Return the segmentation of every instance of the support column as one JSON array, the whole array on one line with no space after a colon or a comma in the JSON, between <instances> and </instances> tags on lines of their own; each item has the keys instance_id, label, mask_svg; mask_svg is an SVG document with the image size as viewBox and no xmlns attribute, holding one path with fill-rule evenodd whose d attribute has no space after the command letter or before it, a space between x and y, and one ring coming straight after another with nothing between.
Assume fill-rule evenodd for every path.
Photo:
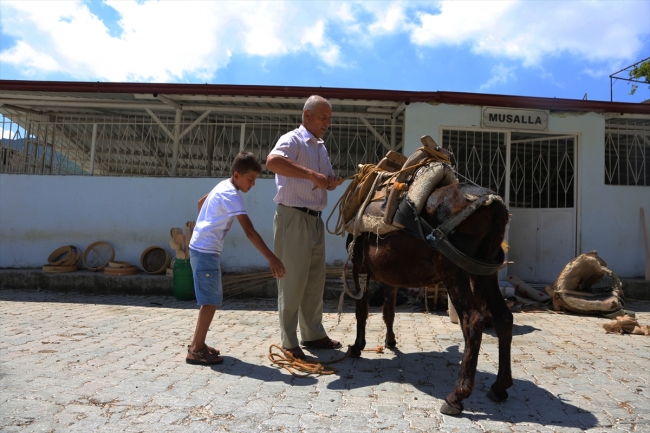
<instances>
[{"instance_id":1,"label":"support column","mask_svg":"<svg viewBox=\"0 0 650 433\"><path fill-rule=\"evenodd\" d=\"M98 124L94 123L93 126L91 144L90 156L90 160L89 175L93 177L94 171L94 164L95 160L96 148L97 134Z\"/></svg>"},{"instance_id":2,"label":"support column","mask_svg":"<svg viewBox=\"0 0 650 433\"><path fill-rule=\"evenodd\" d=\"M245 147L245 134L246 124L244 123L241 124L240 139L240 151L243 151Z\"/></svg>"},{"instance_id":3,"label":"support column","mask_svg":"<svg viewBox=\"0 0 650 433\"><path fill-rule=\"evenodd\" d=\"M182 110L176 108L175 121L174 135L173 148L173 156L172 163L171 176L174 177L177 175L177 169L179 148L180 126L181 116Z\"/></svg>"},{"instance_id":4,"label":"support column","mask_svg":"<svg viewBox=\"0 0 650 433\"><path fill-rule=\"evenodd\" d=\"M211 178L212 174L212 163L213 157L216 138L216 132L218 128L215 126L208 126L208 140L206 154L206 176Z\"/></svg>"},{"instance_id":5,"label":"support column","mask_svg":"<svg viewBox=\"0 0 650 433\"><path fill-rule=\"evenodd\" d=\"M23 174L28 174L28 160L29 152L28 154L30 144L32 141L31 136L33 128L33 121L28 116L26 120L27 126L25 129L26 133L25 138L23 141L23 150L22 148L23 155Z\"/></svg>"},{"instance_id":6,"label":"support column","mask_svg":"<svg viewBox=\"0 0 650 433\"><path fill-rule=\"evenodd\" d=\"M391 124L390 145L390 150L395 151L396 149L396 118L392 117L391 120Z\"/></svg>"},{"instance_id":7,"label":"support column","mask_svg":"<svg viewBox=\"0 0 650 433\"><path fill-rule=\"evenodd\" d=\"M38 170L39 173L42 174L44 173L45 161L48 145L48 141L49 137L50 127L48 123L46 123L45 126L45 130L42 148L42 153L40 156L40 160ZM54 125L52 128L54 129Z\"/></svg>"}]
</instances>

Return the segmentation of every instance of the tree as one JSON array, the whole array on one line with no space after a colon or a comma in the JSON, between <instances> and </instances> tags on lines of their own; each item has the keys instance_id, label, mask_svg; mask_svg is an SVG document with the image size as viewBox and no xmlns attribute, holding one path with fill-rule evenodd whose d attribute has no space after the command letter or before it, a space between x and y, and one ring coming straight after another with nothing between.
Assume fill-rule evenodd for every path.
<instances>
[{"instance_id":1,"label":"tree","mask_svg":"<svg viewBox=\"0 0 650 433\"><path fill-rule=\"evenodd\" d=\"M633 66L632 70L629 73L630 78L637 80L642 79L649 84L650 89L650 58ZM634 95L634 94L638 88L638 84L633 84L629 95Z\"/></svg>"}]
</instances>

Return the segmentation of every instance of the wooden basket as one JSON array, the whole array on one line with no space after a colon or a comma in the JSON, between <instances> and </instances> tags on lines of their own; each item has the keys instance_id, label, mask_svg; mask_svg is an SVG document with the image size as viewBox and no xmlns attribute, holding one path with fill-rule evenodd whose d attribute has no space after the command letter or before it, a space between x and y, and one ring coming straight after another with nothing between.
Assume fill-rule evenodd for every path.
<instances>
[{"instance_id":1,"label":"wooden basket","mask_svg":"<svg viewBox=\"0 0 650 433\"><path fill-rule=\"evenodd\" d=\"M102 241L98 241L90 245L85 251L83 255L83 263L85 267L92 271L101 271L107 266L109 262L113 261L115 254L115 252L112 246L106 242Z\"/></svg>"},{"instance_id":2,"label":"wooden basket","mask_svg":"<svg viewBox=\"0 0 650 433\"><path fill-rule=\"evenodd\" d=\"M71 265L71 263L67 263L70 258L74 258L75 255L70 246L64 246L56 249L48 256L47 261L50 266L58 266L63 265L65 261L67 265Z\"/></svg>"}]
</instances>

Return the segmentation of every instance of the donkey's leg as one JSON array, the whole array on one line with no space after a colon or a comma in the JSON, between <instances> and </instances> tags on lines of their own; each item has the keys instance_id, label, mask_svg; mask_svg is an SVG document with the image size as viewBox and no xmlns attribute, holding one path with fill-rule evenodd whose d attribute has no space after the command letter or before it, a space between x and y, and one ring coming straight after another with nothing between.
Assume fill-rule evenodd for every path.
<instances>
[{"instance_id":1,"label":"donkey's leg","mask_svg":"<svg viewBox=\"0 0 650 433\"><path fill-rule=\"evenodd\" d=\"M369 296L370 276L367 274L363 296L355 302L355 314L357 326L357 334L354 345L350 349L350 356L357 358L361 357L361 351L365 348L366 344L365 334L366 324L369 312ZM353 262L353 279L356 291L356 293L360 293L361 287L359 279L359 276L361 265Z\"/></svg>"},{"instance_id":2,"label":"donkey's leg","mask_svg":"<svg viewBox=\"0 0 650 433\"><path fill-rule=\"evenodd\" d=\"M476 290L484 290L487 295L486 297L487 307L492 314L493 323L498 339L499 357L498 372L496 380L487 394L488 398L496 402L500 402L506 400L508 396L507 389L513 385L511 366L511 347L513 323L513 316L503 298L498 285L498 277L495 275L477 278Z\"/></svg>"},{"instance_id":3,"label":"donkey's leg","mask_svg":"<svg viewBox=\"0 0 650 433\"><path fill-rule=\"evenodd\" d=\"M474 387L476 370L484 326L484 319L480 309L480 305L470 287L469 275L465 272L458 269L455 273L452 284L446 281L450 297L458 313L465 342L465 347L459 375L453 390L446 398L440 410L441 413L449 415L459 415L463 409L462 401L470 396Z\"/></svg>"},{"instance_id":4,"label":"donkey's leg","mask_svg":"<svg viewBox=\"0 0 650 433\"><path fill-rule=\"evenodd\" d=\"M382 309L383 319L387 328L386 333L385 343L387 347L392 347L396 346L396 341L393 327L395 315L396 299L397 287L382 284L384 291L384 301Z\"/></svg>"}]
</instances>

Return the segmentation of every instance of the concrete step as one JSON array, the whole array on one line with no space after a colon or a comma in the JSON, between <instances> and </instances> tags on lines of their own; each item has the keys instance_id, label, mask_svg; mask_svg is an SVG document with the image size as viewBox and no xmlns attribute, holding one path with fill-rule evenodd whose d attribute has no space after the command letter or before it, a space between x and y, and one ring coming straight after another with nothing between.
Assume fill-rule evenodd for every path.
<instances>
[{"instance_id":1,"label":"concrete step","mask_svg":"<svg viewBox=\"0 0 650 433\"><path fill-rule=\"evenodd\" d=\"M40 269L0 269L0 289L8 289L39 288L44 290L65 291L73 291L85 293L100 294L164 295L173 296L173 278L165 275L152 275L141 272L135 275L121 276L108 276L101 272L93 272L86 270L81 270L74 272L53 274L44 272ZM633 279L621 279L623 283L623 291L626 299L643 300L650 300L650 282L640 278ZM270 281L267 286L244 292L238 297L252 297L273 298L277 297L277 290L275 286L275 281ZM336 298L336 295L327 297Z\"/></svg>"}]
</instances>

